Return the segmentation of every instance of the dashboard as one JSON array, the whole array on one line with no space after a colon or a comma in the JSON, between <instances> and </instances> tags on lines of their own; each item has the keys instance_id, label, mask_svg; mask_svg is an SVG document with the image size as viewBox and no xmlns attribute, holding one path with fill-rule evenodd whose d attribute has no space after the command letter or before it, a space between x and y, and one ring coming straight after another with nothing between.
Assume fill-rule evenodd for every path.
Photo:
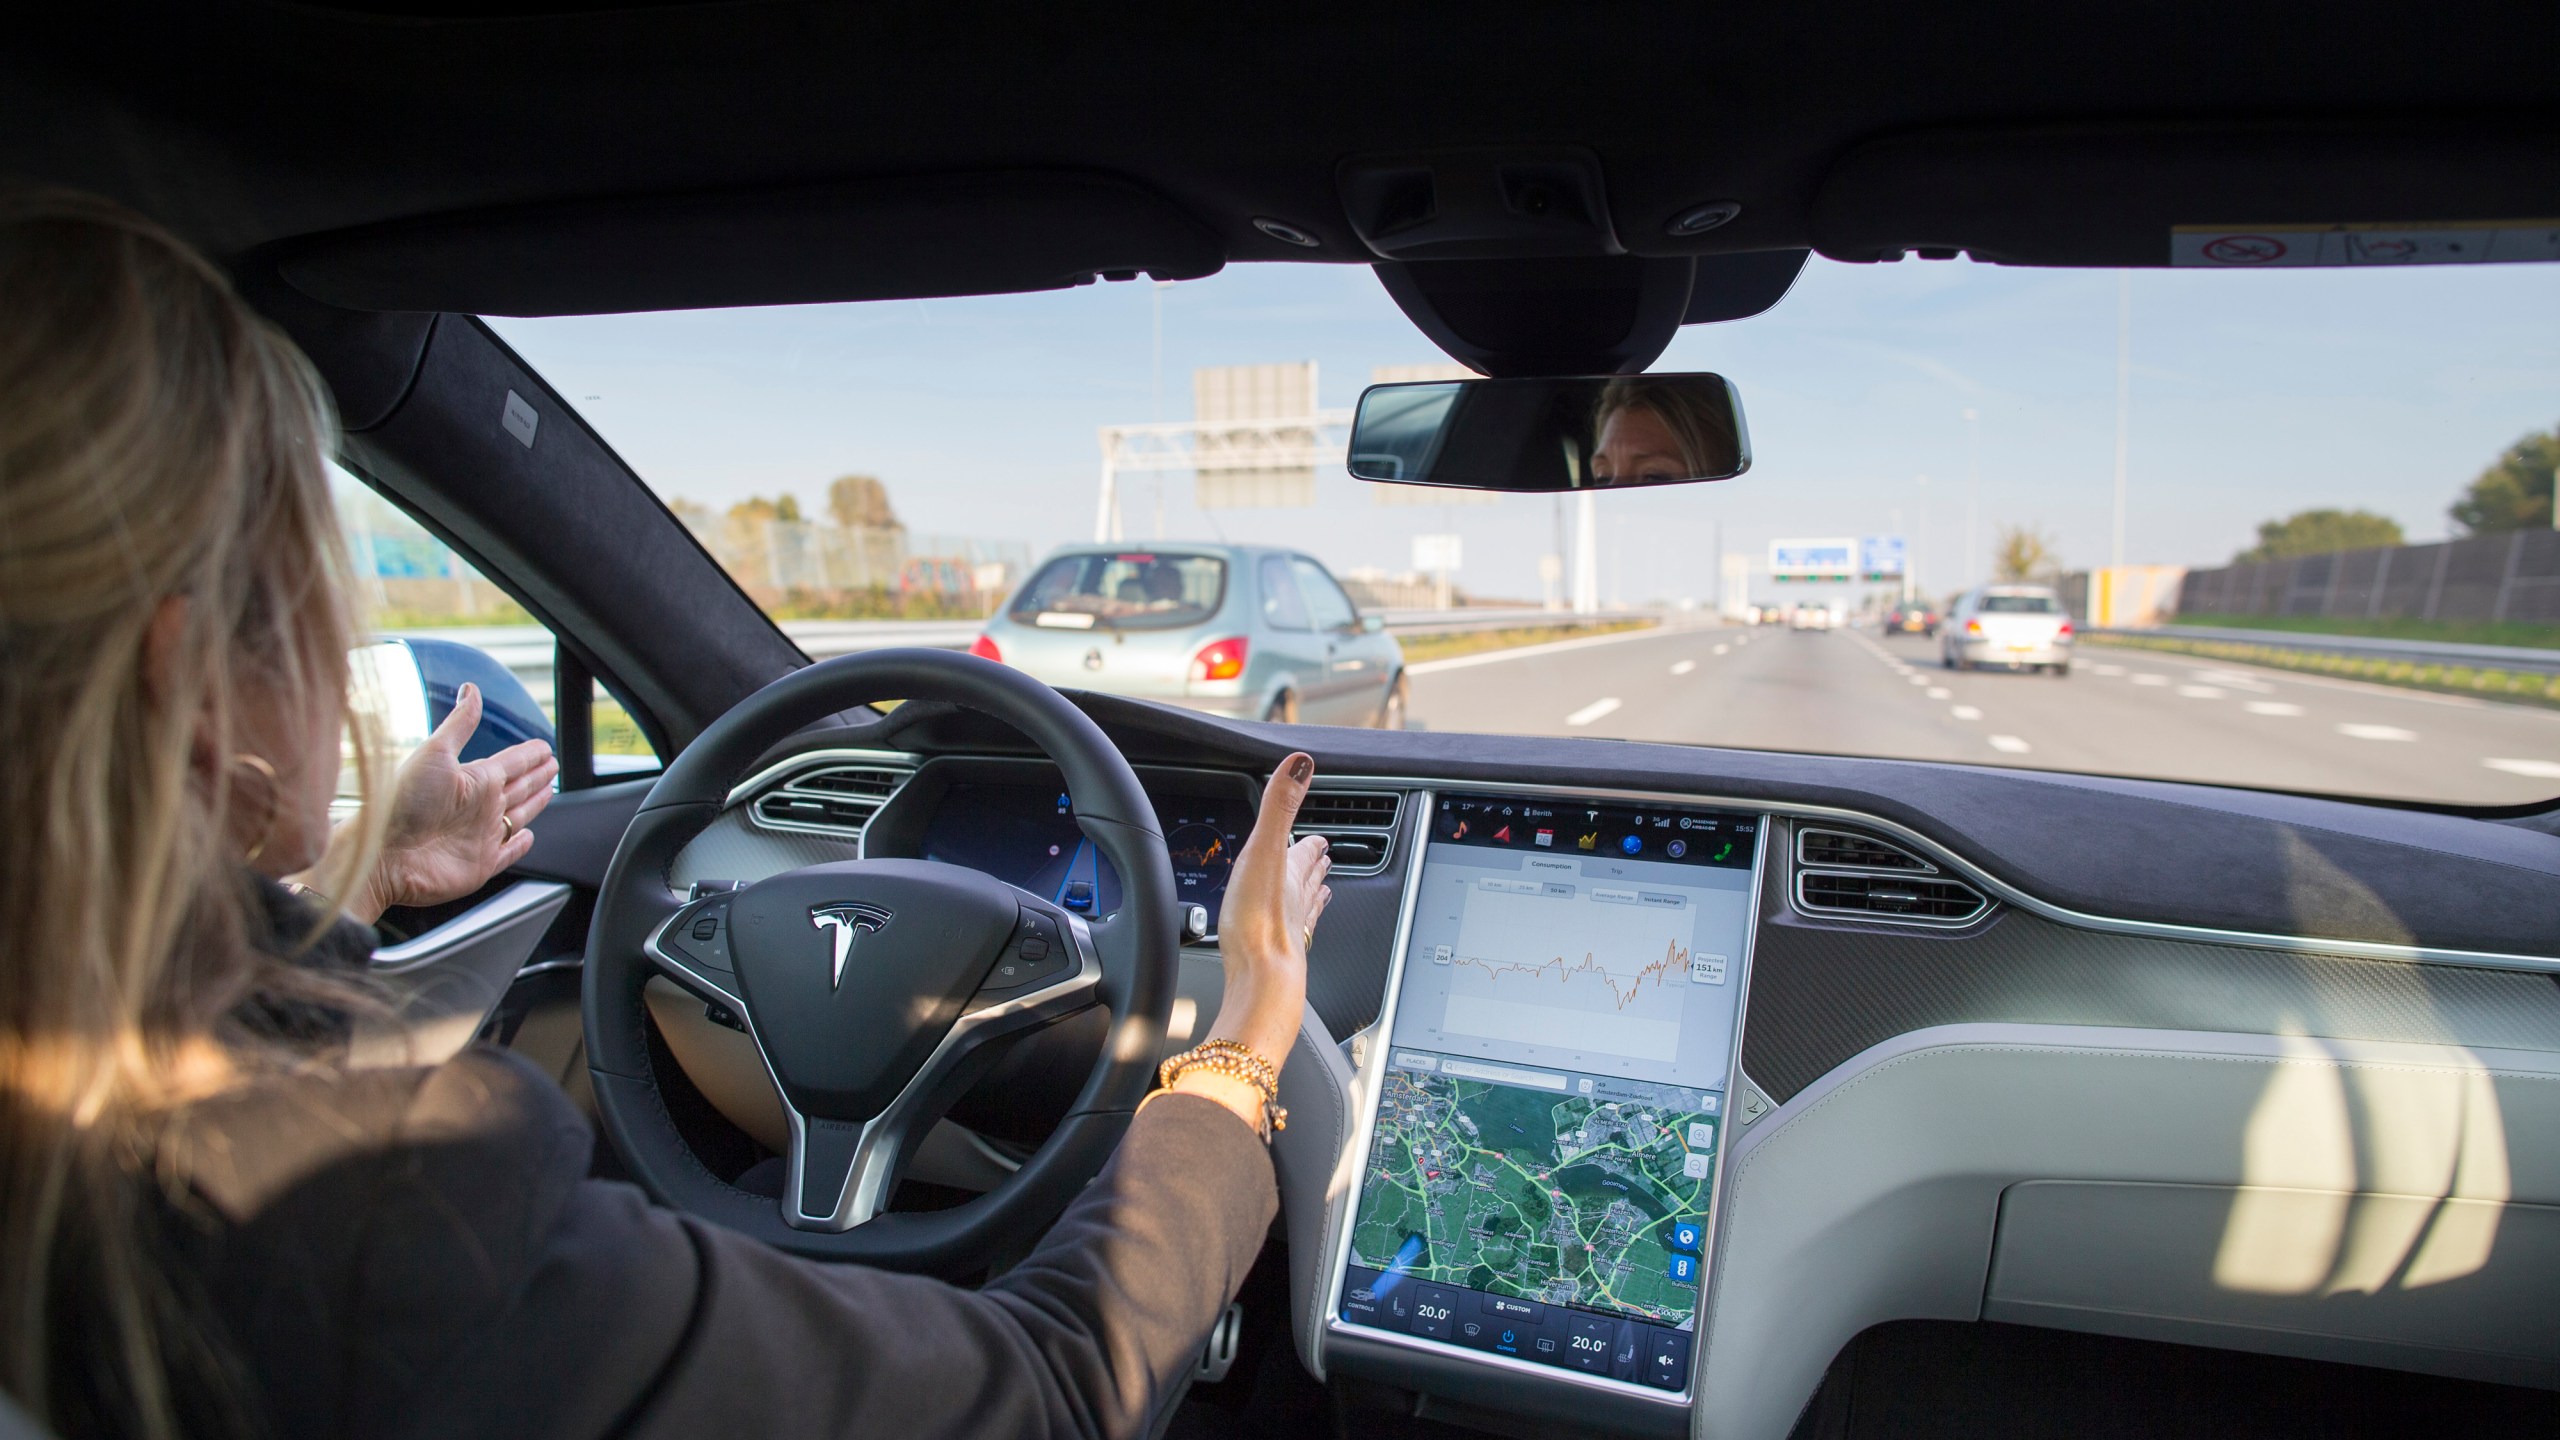
<instances>
[{"instance_id":1,"label":"dashboard","mask_svg":"<svg viewBox=\"0 0 2560 1440\"><path fill-rule=\"evenodd\" d=\"M1610 746L1608 769L1563 765L1591 748L1505 740L1506 760L1427 776L1360 762L1364 733L1343 733L1300 826L1358 841L1378 863L1344 872L1310 951L1310 1023L1281 1080L1293 1123L1276 1140L1295 1349L1308 1370L1396 1387L1462 1426L1538 1416L1609 1434L1785 1436L1832 1356L1864 1327L1898 1318L1992 1319L2560 1387L2560 1332L2545 1303L2560 1262L2560 961L2525 953L2300 932L2363 922L2306 887L2343 873L2419 932L2502 924L2480 907L2428 911L2447 857L2560 869L2542 836L2428 828L2427 847L2351 831L2366 811L2255 796L2206 812L2194 787L2104 787L2080 777L1957 776L1937 793L1952 822L1915 823L1900 766L1863 762L1864 796L1773 775L1749 757ZM1047 763L1010 754L811 749L750 780L671 871L675 883L737 881L855 853L943 858L1101 915L1120 904L1116 877L1091 857ZM1118 734L1156 806L1186 903L1215 907L1264 773L1245 752L1220 756L1214 722L1180 748L1145 730ZM2131 866L2115 898L2133 911L2180 876L2186 900L2111 916L2090 901L2102 880L2073 866L2095 841ZM1215 1013L1214 937L1185 949L1186 1004ZM2257 903L2253 825L2291 866ZM2140 846L2153 819L2176 821L2178 845ZM2025 834L2042 847L2031 866L2002 851ZM833 813L811 797L868 795Z\"/></svg>"}]
</instances>

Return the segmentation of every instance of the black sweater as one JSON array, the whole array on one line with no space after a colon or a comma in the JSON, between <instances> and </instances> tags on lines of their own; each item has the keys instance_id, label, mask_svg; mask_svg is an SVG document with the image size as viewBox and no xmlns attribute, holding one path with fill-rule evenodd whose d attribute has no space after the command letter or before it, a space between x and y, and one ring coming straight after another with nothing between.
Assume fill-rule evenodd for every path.
<instances>
[{"instance_id":1,"label":"black sweater","mask_svg":"<svg viewBox=\"0 0 2560 1440\"><path fill-rule=\"evenodd\" d=\"M477 1048L440 1067L271 1083L199 1107L160 1155L196 1195L177 1248L245 1366L268 1428L279 1437L758 1437L1118 1436L1139 1433L1246 1275L1277 1207L1268 1150L1232 1111L1192 1095L1161 1096L1136 1116L1116 1156L1025 1262L975 1292L928 1279L793 1258L731 1231L657 1206L633 1186L588 1179L593 1132L553 1083L513 1055Z\"/></svg>"}]
</instances>

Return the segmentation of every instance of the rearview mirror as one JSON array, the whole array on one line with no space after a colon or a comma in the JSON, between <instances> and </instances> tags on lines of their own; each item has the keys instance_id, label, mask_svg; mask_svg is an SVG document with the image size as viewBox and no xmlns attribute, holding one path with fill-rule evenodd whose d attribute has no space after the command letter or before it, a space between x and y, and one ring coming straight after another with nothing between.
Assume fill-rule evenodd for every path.
<instances>
[{"instance_id":1,"label":"rearview mirror","mask_svg":"<svg viewBox=\"0 0 2560 1440\"><path fill-rule=\"evenodd\" d=\"M1734 478L1749 470L1750 449L1738 393L1726 378L1712 373L1536 379L1488 379L1372 386L1363 393L1355 416L1347 462L1351 475L1369 481L1530 493L1694 483Z\"/></svg>"}]
</instances>

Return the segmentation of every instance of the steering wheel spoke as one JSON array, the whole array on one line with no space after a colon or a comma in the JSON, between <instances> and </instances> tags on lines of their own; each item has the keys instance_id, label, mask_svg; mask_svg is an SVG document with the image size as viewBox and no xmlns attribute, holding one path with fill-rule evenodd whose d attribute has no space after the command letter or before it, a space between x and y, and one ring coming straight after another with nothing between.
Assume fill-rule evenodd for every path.
<instances>
[{"instance_id":1,"label":"steering wheel spoke","mask_svg":"<svg viewBox=\"0 0 2560 1440\"><path fill-rule=\"evenodd\" d=\"M735 1013L743 1013L744 1005L728 942L728 894L703 897L680 907L650 933L642 952L659 971L704 999L719 1002Z\"/></svg>"}]
</instances>

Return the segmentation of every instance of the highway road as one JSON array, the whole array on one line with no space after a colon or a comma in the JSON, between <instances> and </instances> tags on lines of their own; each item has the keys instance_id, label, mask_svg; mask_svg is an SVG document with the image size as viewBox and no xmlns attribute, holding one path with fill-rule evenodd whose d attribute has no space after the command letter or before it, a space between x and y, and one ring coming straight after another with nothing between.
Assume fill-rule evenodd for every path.
<instances>
[{"instance_id":1,"label":"highway road","mask_svg":"<svg viewBox=\"0 0 2560 1440\"><path fill-rule=\"evenodd\" d=\"M2515 805L2560 796L2560 712L2084 643L2070 676L1942 670L1933 640L1854 629L1827 632L1702 627L1630 632L1415 665L1410 715L1429 729L1603 737L2013 766L2466 804Z\"/></svg>"}]
</instances>

